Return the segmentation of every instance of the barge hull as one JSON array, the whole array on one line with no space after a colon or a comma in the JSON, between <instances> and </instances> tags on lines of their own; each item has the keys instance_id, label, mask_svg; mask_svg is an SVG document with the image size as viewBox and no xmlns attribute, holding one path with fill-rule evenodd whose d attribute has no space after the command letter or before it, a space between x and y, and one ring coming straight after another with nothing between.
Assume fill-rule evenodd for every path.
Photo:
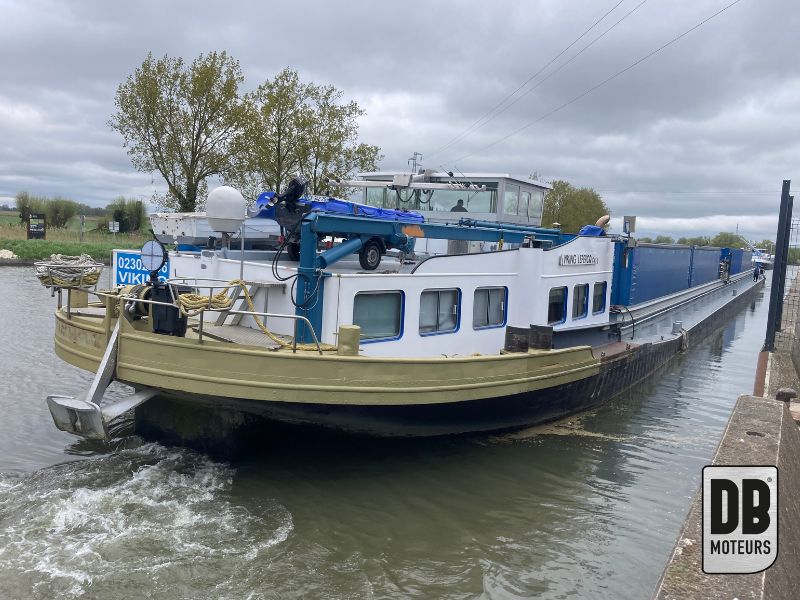
<instances>
[{"instance_id":1,"label":"barge hull","mask_svg":"<svg viewBox=\"0 0 800 600\"><path fill-rule=\"evenodd\" d=\"M260 418L291 424L322 427L352 433L384 437L411 437L461 434L473 432L509 430L548 422L596 407L650 376L689 346L695 345L730 322L746 305L752 302L763 285L763 281L736 295L722 307L686 330L686 335L638 345L633 343L624 351L600 360L599 371L588 377L547 388L493 398L425 404L375 405L253 401L173 392L162 395L137 409L136 430L146 436L170 440L181 430L180 414L198 410L199 404L215 415L214 420L225 420L224 413L237 416L228 418L231 423L245 426ZM208 429L208 415L199 419L203 431ZM184 442L188 441L185 436L177 435Z\"/></svg>"}]
</instances>

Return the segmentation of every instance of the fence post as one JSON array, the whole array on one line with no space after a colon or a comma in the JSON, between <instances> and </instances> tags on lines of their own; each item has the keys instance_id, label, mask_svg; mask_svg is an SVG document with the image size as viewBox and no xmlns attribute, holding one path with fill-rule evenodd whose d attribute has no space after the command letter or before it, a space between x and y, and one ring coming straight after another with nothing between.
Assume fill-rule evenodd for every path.
<instances>
[{"instance_id":1,"label":"fence post","mask_svg":"<svg viewBox=\"0 0 800 600\"><path fill-rule=\"evenodd\" d=\"M779 294L780 300L777 305L777 313L775 323L775 327L776 331L782 331L782 324L783 308L785 296L786 280L786 274L788 267L788 255L791 237L791 227L793 207L793 196L789 196L788 209L788 217L786 220L785 227L784 250L782 263L780 267Z\"/></svg>"},{"instance_id":2,"label":"fence post","mask_svg":"<svg viewBox=\"0 0 800 600\"><path fill-rule=\"evenodd\" d=\"M773 352L775 348L775 335L778 325L779 308L782 304L781 280L785 269L785 257L788 251L788 238L787 223L791 224L790 180L784 180L782 189L773 272L770 294L768 320L764 347L764 351Z\"/></svg>"}]
</instances>

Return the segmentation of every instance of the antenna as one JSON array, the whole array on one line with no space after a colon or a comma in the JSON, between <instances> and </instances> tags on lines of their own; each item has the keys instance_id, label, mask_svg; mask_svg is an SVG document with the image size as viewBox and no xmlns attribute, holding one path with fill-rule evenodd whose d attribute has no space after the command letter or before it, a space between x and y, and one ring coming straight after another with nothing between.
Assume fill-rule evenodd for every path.
<instances>
[{"instance_id":1,"label":"antenna","mask_svg":"<svg viewBox=\"0 0 800 600\"><path fill-rule=\"evenodd\" d=\"M417 169L418 163L421 164L422 154L418 152L414 152L412 157L408 159L408 163L412 168L412 173L417 174Z\"/></svg>"}]
</instances>

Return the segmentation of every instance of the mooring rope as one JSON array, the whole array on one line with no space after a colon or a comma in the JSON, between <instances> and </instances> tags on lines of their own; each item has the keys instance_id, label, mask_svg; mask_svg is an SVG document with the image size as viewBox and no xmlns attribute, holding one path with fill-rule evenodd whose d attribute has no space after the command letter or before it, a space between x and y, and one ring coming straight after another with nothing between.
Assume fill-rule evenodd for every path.
<instances>
[{"instance_id":1,"label":"mooring rope","mask_svg":"<svg viewBox=\"0 0 800 600\"><path fill-rule=\"evenodd\" d=\"M96 261L89 255L72 256L59 254L54 254L46 261L35 262L37 277L44 286L70 287L91 287L97 283L103 268L103 264Z\"/></svg>"},{"instance_id":2,"label":"mooring rope","mask_svg":"<svg viewBox=\"0 0 800 600\"><path fill-rule=\"evenodd\" d=\"M221 290L215 294L204 295L193 293L184 293L177 295L181 314L187 316L197 316L206 309L222 310L231 309L234 299L229 293L230 287L239 286L243 292L248 307L251 312L256 313L254 304L245 281L238 279L233 279ZM282 348L290 348L295 347L292 342L270 331L258 316L254 314L251 316L261 331ZM296 348L300 350L317 350L317 344L297 344ZM333 351L337 349L335 345L319 343L319 350Z\"/></svg>"}]
</instances>

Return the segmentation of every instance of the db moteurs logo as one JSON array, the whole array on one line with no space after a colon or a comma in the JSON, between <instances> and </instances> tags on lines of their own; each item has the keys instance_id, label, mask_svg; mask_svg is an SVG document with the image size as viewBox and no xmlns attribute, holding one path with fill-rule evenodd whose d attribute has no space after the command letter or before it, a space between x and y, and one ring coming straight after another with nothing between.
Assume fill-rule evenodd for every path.
<instances>
[{"instance_id":1,"label":"db moteurs logo","mask_svg":"<svg viewBox=\"0 0 800 600\"><path fill-rule=\"evenodd\" d=\"M767 569L775 562L778 551L778 469L774 466L707 466L703 470L702 502L703 506L703 572L712 574L733 573L741 574L754 573Z\"/></svg>"}]
</instances>

